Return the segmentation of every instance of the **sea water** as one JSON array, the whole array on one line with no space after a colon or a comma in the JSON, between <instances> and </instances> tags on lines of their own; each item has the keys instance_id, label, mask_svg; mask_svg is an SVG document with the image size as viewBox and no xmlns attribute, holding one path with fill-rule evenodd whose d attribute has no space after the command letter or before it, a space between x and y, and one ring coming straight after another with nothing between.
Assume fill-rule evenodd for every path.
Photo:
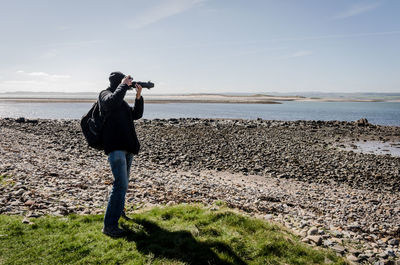
<instances>
[{"instance_id":1,"label":"sea water","mask_svg":"<svg viewBox=\"0 0 400 265\"><path fill-rule=\"evenodd\" d=\"M370 123L382 125L391 125L400 126L400 103L396 102L312 102L290 101L283 101L282 104L231 104L209 103L178 103L156 104L145 104L143 118L149 119L184 118L218 118L241 119L254 119L261 118L267 120L325 120L353 121L363 118L367 118ZM91 107L92 103L49 103L27 102L0 102L0 117L7 117L16 118L20 117L31 118L58 119L80 119Z\"/></svg>"}]
</instances>

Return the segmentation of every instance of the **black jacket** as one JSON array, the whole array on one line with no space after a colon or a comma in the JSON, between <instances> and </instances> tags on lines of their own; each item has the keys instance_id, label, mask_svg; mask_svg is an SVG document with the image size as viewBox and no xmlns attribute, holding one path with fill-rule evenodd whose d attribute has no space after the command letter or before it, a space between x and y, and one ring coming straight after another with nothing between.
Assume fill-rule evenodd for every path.
<instances>
[{"instance_id":1,"label":"black jacket","mask_svg":"<svg viewBox=\"0 0 400 265\"><path fill-rule=\"evenodd\" d=\"M129 88L129 85L123 84L114 89L110 87L107 89L100 92L99 101L102 114L106 116L106 120L103 129L103 140L104 150L107 155L111 152L117 150L123 150L134 154L138 154L140 147L139 142L137 138L133 121L141 118L143 114L143 98L136 99L133 109L124 99L126 92Z\"/></svg>"}]
</instances>

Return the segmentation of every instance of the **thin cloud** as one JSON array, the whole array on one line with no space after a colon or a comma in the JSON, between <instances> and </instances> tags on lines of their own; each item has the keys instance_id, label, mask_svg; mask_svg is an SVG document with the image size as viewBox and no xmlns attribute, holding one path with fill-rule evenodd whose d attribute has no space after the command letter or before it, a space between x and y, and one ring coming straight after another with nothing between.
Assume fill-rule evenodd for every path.
<instances>
[{"instance_id":1,"label":"thin cloud","mask_svg":"<svg viewBox=\"0 0 400 265\"><path fill-rule=\"evenodd\" d=\"M48 79L54 80L57 79L67 79L71 77L72 76L66 75L51 74L44 72L26 72L22 70L19 70L15 73L22 74L27 75L27 76L43 78Z\"/></svg>"},{"instance_id":2,"label":"thin cloud","mask_svg":"<svg viewBox=\"0 0 400 265\"><path fill-rule=\"evenodd\" d=\"M158 22L159 21L167 18L173 16L177 15L186 11L198 5L207 0L164 0L159 5L152 9L147 10L135 18L132 24L132 28L139 29Z\"/></svg>"},{"instance_id":3,"label":"thin cloud","mask_svg":"<svg viewBox=\"0 0 400 265\"><path fill-rule=\"evenodd\" d=\"M223 60L241 57L251 56L252 55L265 53L270 52L287 49L288 48L282 47L265 47L267 48L259 49L247 50L233 54L223 55L218 56L214 56L208 60L205 61L205 63L210 63Z\"/></svg>"},{"instance_id":4,"label":"thin cloud","mask_svg":"<svg viewBox=\"0 0 400 265\"><path fill-rule=\"evenodd\" d=\"M400 30L395 31L376 32L364 33L344 34L329 35L315 36L304 37L290 38L282 38L266 40L267 41L273 42L278 41L293 41L312 40L333 39L342 39L351 38L364 37L381 36L392 35L396 35L400 34Z\"/></svg>"},{"instance_id":5,"label":"thin cloud","mask_svg":"<svg viewBox=\"0 0 400 265\"><path fill-rule=\"evenodd\" d=\"M43 46L50 47L64 47L75 48L90 47L94 45L96 45L100 43L104 43L106 41L104 40L99 39L95 40L84 40L78 41L66 42L50 43Z\"/></svg>"},{"instance_id":6,"label":"thin cloud","mask_svg":"<svg viewBox=\"0 0 400 265\"><path fill-rule=\"evenodd\" d=\"M43 53L42 53L41 57L44 58L48 59L49 58L53 58L57 56L59 52L58 51L57 49L52 49L47 51Z\"/></svg>"},{"instance_id":7,"label":"thin cloud","mask_svg":"<svg viewBox=\"0 0 400 265\"><path fill-rule=\"evenodd\" d=\"M312 51L301 50L303 51L298 51L292 54L285 56L285 58L291 58L302 57L307 56L312 54Z\"/></svg>"},{"instance_id":8,"label":"thin cloud","mask_svg":"<svg viewBox=\"0 0 400 265\"><path fill-rule=\"evenodd\" d=\"M171 46L161 46L154 48L146 48L149 50L167 50L172 49L195 48L213 47L220 46L232 46L251 45L267 43L281 42L302 41L322 40L329 39L344 39L359 38L366 37L400 35L400 30L395 31L373 32L362 33L346 34L325 35L315 36L294 37L266 39L245 41L239 41L201 42L182 44Z\"/></svg>"},{"instance_id":9,"label":"thin cloud","mask_svg":"<svg viewBox=\"0 0 400 265\"><path fill-rule=\"evenodd\" d=\"M8 84L15 85L22 85L20 84L27 85L35 85L44 83L36 80L7 80L0 83L3 83L1 84L10 85Z\"/></svg>"},{"instance_id":10,"label":"thin cloud","mask_svg":"<svg viewBox=\"0 0 400 265\"><path fill-rule=\"evenodd\" d=\"M373 3L361 3L354 5L334 16L333 19L343 19L359 15L375 9L379 7L381 4L377 2Z\"/></svg>"}]
</instances>

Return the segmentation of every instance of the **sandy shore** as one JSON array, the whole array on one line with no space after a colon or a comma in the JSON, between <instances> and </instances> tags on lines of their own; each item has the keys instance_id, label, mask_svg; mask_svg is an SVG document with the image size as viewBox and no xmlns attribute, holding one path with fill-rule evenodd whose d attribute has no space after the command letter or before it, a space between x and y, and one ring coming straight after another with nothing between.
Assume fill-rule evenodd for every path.
<instances>
[{"instance_id":1,"label":"sandy shore","mask_svg":"<svg viewBox=\"0 0 400 265\"><path fill-rule=\"evenodd\" d=\"M364 123L348 122L296 121L292 122L256 120L173 119L166 120L141 120L135 124L142 147L140 155L135 157L127 197L128 206L170 204L186 202L199 202L210 205L217 201L223 201L229 206L282 224L301 236L305 242L331 248L338 253L358 262L370 262L395 260L400 257L399 243L400 233L400 158L389 155L365 154L342 149L350 143L362 140L400 143L400 127L377 126ZM77 120L48 120L0 119L0 172L2 176L0 188L0 214L18 214L31 218L47 214L64 215L70 213L84 214L103 213L112 180L106 157L103 153L88 148L81 134Z\"/></svg>"}]
</instances>

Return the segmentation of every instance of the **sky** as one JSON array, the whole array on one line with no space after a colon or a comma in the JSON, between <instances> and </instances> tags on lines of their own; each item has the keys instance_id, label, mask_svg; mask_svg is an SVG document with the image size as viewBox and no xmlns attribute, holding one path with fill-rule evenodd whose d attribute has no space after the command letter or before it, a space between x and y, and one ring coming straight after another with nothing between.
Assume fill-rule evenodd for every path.
<instances>
[{"instance_id":1,"label":"sky","mask_svg":"<svg viewBox=\"0 0 400 265\"><path fill-rule=\"evenodd\" d=\"M145 93L213 93L236 92L265 93L272 92L296 93L307 92L400 92L400 1L396 0L199 0L148 0L144 1L60 0L16 0L10 1L0 0L0 92L27 91L60 92L97 92L107 87L109 72L118 71L132 75L135 80L155 82L155 88Z\"/></svg>"}]
</instances>

